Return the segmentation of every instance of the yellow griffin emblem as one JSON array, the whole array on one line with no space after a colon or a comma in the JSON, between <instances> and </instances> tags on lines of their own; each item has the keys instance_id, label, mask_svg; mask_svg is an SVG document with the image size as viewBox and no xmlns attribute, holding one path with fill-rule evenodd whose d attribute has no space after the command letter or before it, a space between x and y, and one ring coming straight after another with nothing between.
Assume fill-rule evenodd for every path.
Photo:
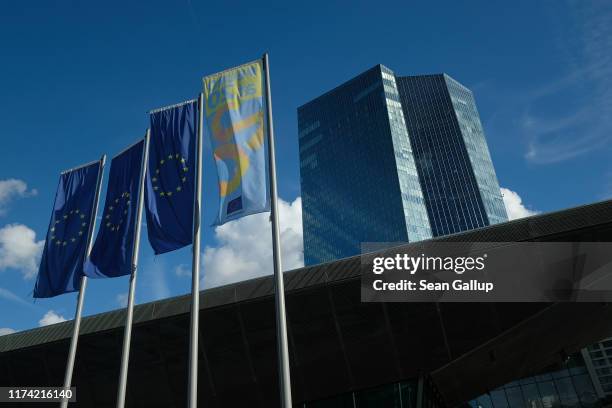
<instances>
[{"instance_id":1,"label":"yellow griffin emblem","mask_svg":"<svg viewBox=\"0 0 612 408\"><path fill-rule=\"evenodd\" d=\"M235 134L253 127L252 133L246 139L246 147L253 151L260 149L264 144L263 121L263 112L259 111L239 121L231 123L229 127L224 127L221 122L222 117L226 113L237 110L235 101L228 101L227 103L215 111L211 121L211 129L213 137L221 144L215 148L213 153L216 161L233 161L236 165L233 173L228 180L219 180L219 186L220 196L224 197L233 192L240 186L243 177L247 172L250 166L250 162L248 154L235 141Z\"/></svg>"}]
</instances>

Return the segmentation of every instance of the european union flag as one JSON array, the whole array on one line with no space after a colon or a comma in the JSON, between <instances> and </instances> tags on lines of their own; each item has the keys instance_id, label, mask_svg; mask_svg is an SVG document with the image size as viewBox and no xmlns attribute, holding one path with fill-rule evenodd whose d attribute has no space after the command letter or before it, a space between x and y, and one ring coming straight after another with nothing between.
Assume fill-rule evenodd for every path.
<instances>
[{"instance_id":1,"label":"european union flag","mask_svg":"<svg viewBox=\"0 0 612 408\"><path fill-rule=\"evenodd\" d=\"M61 294L80 290L80 282L83 272L83 264L87 248L87 239L90 231L98 181L102 166L100 161L95 163L62 173L57 190L51 219L47 235L37 279L34 290L34 298L41 298L51 297Z\"/></svg>"},{"instance_id":2,"label":"european union flag","mask_svg":"<svg viewBox=\"0 0 612 408\"><path fill-rule=\"evenodd\" d=\"M99 231L88 261L86 262L84 270L85 275L92 278L105 278L121 276L131 274L131 264L134 247L135 229L137 214L139 183L143 156L144 140L137 143L112 159L105 202Z\"/></svg>"},{"instance_id":3,"label":"european union flag","mask_svg":"<svg viewBox=\"0 0 612 408\"><path fill-rule=\"evenodd\" d=\"M148 238L156 254L172 251L188 245L192 243L193 228L195 145L198 113L196 100L155 112L150 115L151 125L148 169L146 177L146 209Z\"/></svg>"}]
</instances>

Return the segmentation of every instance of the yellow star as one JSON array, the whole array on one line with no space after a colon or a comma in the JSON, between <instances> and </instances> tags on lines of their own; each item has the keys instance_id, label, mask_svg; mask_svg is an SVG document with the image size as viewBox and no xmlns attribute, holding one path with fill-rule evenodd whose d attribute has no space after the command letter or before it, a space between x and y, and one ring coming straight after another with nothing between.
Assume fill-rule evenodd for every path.
<instances>
[{"instance_id":1,"label":"yellow star","mask_svg":"<svg viewBox=\"0 0 612 408\"><path fill-rule=\"evenodd\" d=\"M109 209L110 210L112 211L114 208L113 206L110 206Z\"/></svg>"},{"instance_id":2,"label":"yellow star","mask_svg":"<svg viewBox=\"0 0 612 408\"><path fill-rule=\"evenodd\" d=\"M181 191L182 190L181 186L177 186L179 187L176 187L176 191Z\"/></svg>"},{"instance_id":3,"label":"yellow star","mask_svg":"<svg viewBox=\"0 0 612 408\"><path fill-rule=\"evenodd\" d=\"M181 158L181 163L185 163L185 159L183 158Z\"/></svg>"},{"instance_id":4,"label":"yellow star","mask_svg":"<svg viewBox=\"0 0 612 408\"><path fill-rule=\"evenodd\" d=\"M162 164L162 166L165 162L163 158L161 161L160 159L160 164Z\"/></svg>"},{"instance_id":5,"label":"yellow star","mask_svg":"<svg viewBox=\"0 0 612 408\"><path fill-rule=\"evenodd\" d=\"M168 197L169 196L172 196L173 193L170 191L166 193Z\"/></svg>"},{"instance_id":6,"label":"yellow star","mask_svg":"<svg viewBox=\"0 0 612 408\"><path fill-rule=\"evenodd\" d=\"M108 227L110 227L112 225L109 221L106 225Z\"/></svg>"},{"instance_id":7,"label":"yellow star","mask_svg":"<svg viewBox=\"0 0 612 408\"><path fill-rule=\"evenodd\" d=\"M53 232L54 230L55 232L55 227L52 227L50 230Z\"/></svg>"},{"instance_id":8,"label":"yellow star","mask_svg":"<svg viewBox=\"0 0 612 408\"><path fill-rule=\"evenodd\" d=\"M176 159L178 159L180 155L177 153L175 156Z\"/></svg>"},{"instance_id":9,"label":"yellow star","mask_svg":"<svg viewBox=\"0 0 612 408\"><path fill-rule=\"evenodd\" d=\"M186 177L182 177L182 182L186 182L187 178Z\"/></svg>"},{"instance_id":10,"label":"yellow star","mask_svg":"<svg viewBox=\"0 0 612 408\"><path fill-rule=\"evenodd\" d=\"M166 194L162 191L161 193L160 193L161 198L162 197Z\"/></svg>"},{"instance_id":11,"label":"yellow star","mask_svg":"<svg viewBox=\"0 0 612 408\"><path fill-rule=\"evenodd\" d=\"M126 210L124 210L124 214L127 214L128 211Z\"/></svg>"},{"instance_id":12,"label":"yellow star","mask_svg":"<svg viewBox=\"0 0 612 408\"><path fill-rule=\"evenodd\" d=\"M83 235L83 231L79 231L79 235Z\"/></svg>"},{"instance_id":13,"label":"yellow star","mask_svg":"<svg viewBox=\"0 0 612 408\"><path fill-rule=\"evenodd\" d=\"M82 214L80 216L81 219L85 218L85 216L86 215Z\"/></svg>"},{"instance_id":14,"label":"yellow star","mask_svg":"<svg viewBox=\"0 0 612 408\"><path fill-rule=\"evenodd\" d=\"M64 246L68 245L67 244L67 242L65 241L61 244Z\"/></svg>"},{"instance_id":15,"label":"yellow star","mask_svg":"<svg viewBox=\"0 0 612 408\"><path fill-rule=\"evenodd\" d=\"M115 227L113 227L112 226L111 231L115 231Z\"/></svg>"},{"instance_id":16,"label":"yellow star","mask_svg":"<svg viewBox=\"0 0 612 408\"><path fill-rule=\"evenodd\" d=\"M70 214L73 214L74 212L74 210L72 210L71 209Z\"/></svg>"},{"instance_id":17,"label":"yellow star","mask_svg":"<svg viewBox=\"0 0 612 408\"><path fill-rule=\"evenodd\" d=\"M68 215L63 215L63 218L66 219L68 218Z\"/></svg>"},{"instance_id":18,"label":"yellow star","mask_svg":"<svg viewBox=\"0 0 612 408\"><path fill-rule=\"evenodd\" d=\"M76 213L78 214L79 213L79 209L76 209L75 212Z\"/></svg>"},{"instance_id":19,"label":"yellow star","mask_svg":"<svg viewBox=\"0 0 612 408\"><path fill-rule=\"evenodd\" d=\"M125 202L127 203L125 204L130 205L130 201L129 200Z\"/></svg>"},{"instance_id":20,"label":"yellow star","mask_svg":"<svg viewBox=\"0 0 612 408\"><path fill-rule=\"evenodd\" d=\"M57 246L61 245L61 241L58 240L56 243L56 245L59 245Z\"/></svg>"},{"instance_id":21,"label":"yellow star","mask_svg":"<svg viewBox=\"0 0 612 408\"><path fill-rule=\"evenodd\" d=\"M170 153L170 155L168 155L168 159L171 159L169 160L173 159L173 157Z\"/></svg>"},{"instance_id":22,"label":"yellow star","mask_svg":"<svg viewBox=\"0 0 612 408\"><path fill-rule=\"evenodd\" d=\"M77 240L75 238L71 238L71 242L75 243L74 242Z\"/></svg>"},{"instance_id":23,"label":"yellow star","mask_svg":"<svg viewBox=\"0 0 612 408\"><path fill-rule=\"evenodd\" d=\"M155 189L153 190L158 190L159 187L157 186L152 187Z\"/></svg>"},{"instance_id":24,"label":"yellow star","mask_svg":"<svg viewBox=\"0 0 612 408\"><path fill-rule=\"evenodd\" d=\"M152 179L153 182L156 182L157 180L156 176L155 178L154 176Z\"/></svg>"},{"instance_id":25,"label":"yellow star","mask_svg":"<svg viewBox=\"0 0 612 408\"><path fill-rule=\"evenodd\" d=\"M105 218L108 219L110 219L111 215L109 214L107 214Z\"/></svg>"},{"instance_id":26,"label":"yellow star","mask_svg":"<svg viewBox=\"0 0 612 408\"><path fill-rule=\"evenodd\" d=\"M59 224L59 222L61 221L57 220L56 219L55 224Z\"/></svg>"},{"instance_id":27,"label":"yellow star","mask_svg":"<svg viewBox=\"0 0 612 408\"><path fill-rule=\"evenodd\" d=\"M115 199L115 203L118 203L119 201L119 199Z\"/></svg>"},{"instance_id":28,"label":"yellow star","mask_svg":"<svg viewBox=\"0 0 612 408\"><path fill-rule=\"evenodd\" d=\"M86 223L84 221L81 225L84 227L85 225L86 227Z\"/></svg>"},{"instance_id":29,"label":"yellow star","mask_svg":"<svg viewBox=\"0 0 612 408\"><path fill-rule=\"evenodd\" d=\"M183 171L186 172L188 171L188 167L183 167Z\"/></svg>"},{"instance_id":30,"label":"yellow star","mask_svg":"<svg viewBox=\"0 0 612 408\"><path fill-rule=\"evenodd\" d=\"M161 171L158 169L156 169L156 173L159 173Z\"/></svg>"}]
</instances>

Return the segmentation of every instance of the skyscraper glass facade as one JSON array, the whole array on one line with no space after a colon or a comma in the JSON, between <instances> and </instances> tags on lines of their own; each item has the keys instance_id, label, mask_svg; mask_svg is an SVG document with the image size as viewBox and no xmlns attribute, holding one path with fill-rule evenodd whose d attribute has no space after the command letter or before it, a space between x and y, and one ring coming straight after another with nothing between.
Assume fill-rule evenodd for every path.
<instances>
[{"instance_id":1,"label":"skyscraper glass facade","mask_svg":"<svg viewBox=\"0 0 612 408\"><path fill-rule=\"evenodd\" d=\"M559 364L555 367L551 367L542 374L514 381L480 396L469 403L471 408L551 408L560 407L595 408L603 406L602 401L595 389L584 362L580 353L571 356L565 364Z\"/></svg>"},{"instance_id":2,"label":"skyscraper glass facade","mask_svg":"<svg viewBox=\"0 0 612 408\"><path fill-rule=\"evenodd\" d=\"M431 230L410 144L406 134L405 122L393 73L379 65L301 107L298 113L304 240L304 258L307 265L329 261L358 254L362 242L407 242L431 237Z\"/></svg>"},{"instance_id":3,"label":"skyscraper glass facade","mask_svg":"<svg viewBox=\"0 0 612 408\"><path fill-rule=\"evenodd\" d=\"M507 221L507 216L500 190L472 92L446 74L398 77L397 83L408 130L434 236L445 235Z\"/></svg>"},{"instance_id":4,"label":"skyscraper glass facade","mask_svg":"<svg viewBox=\"0 0 612 408\"><path fill-rule=\"evenodd\" d=\"M472 92L445 74L408 77L397 77L389 68L379 65L298 108L298 113L305 263L309 265L359 254L362 242L412 242L490 225L508 220Z\"/></svg>"}]
</instances>

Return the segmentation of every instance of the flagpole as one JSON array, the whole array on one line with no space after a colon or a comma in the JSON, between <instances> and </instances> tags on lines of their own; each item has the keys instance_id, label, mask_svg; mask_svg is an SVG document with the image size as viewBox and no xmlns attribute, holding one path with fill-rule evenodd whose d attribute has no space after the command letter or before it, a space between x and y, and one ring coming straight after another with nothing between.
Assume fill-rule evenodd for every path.
<instances>
[{"instance_id":1,"label":"flagpole","mask_svg":"<svg viewBox=\"0 0 612 408\"><path fill-rule=\"evenodd\" d=\"M70 388L74 366L78 339L82 313L84 297L87 285L87 278L84 274L81 278L80 287L75 315L73 330L65 373L64 388L66 390ZM97 182L93 208L90 218L89 229L86 244L86 255L85 259L89 258L93 243L93 236L95 229L95 224L101 187L104 168L106 160L106 155L103 155L100 160L100 167ZM61 407L64 408L68 407L68 399L66 398L61 401Z\"/></svg>"},{"instance_id":2,"label":"flagpole","mask_svg":"<svg viewBox=\"0 0 612 408\"><path fill-rule=\"evenodd\" d=\"M281 408L292 408L290 372L287 329L285 305L284 278L282 270L278 213L277 191L274 136L272 110L268 53L263 54L263 64L265 72L268 134L269 176L270 184L271 206L272 237L273 239L273 261L274 265L277 341L277 346L281 400Z\"/></svg>"},{"instance_id":3,"label":"flagpole","mask_svg":"<svg viewBox=\"0 0 612 408\"><path fill-rule=\"evenodd\" d=\"M134 236L134 244L131 262L132 272L130 278L124 333L120 371L120 378L116 408L123 408L125 405L130 348L133 317L133 310L134 304L140 241L141 233L141 224L144 199L144 189L146 173L148 162L148 151L150 135L150 129L147 129L144 141L142 160L141 164L140 179Z\"/></svg>"},{"instance_id":4,"label":"flagpole","mask_svg":"<svg viewBox=\"0 0 612 408\"><path fill-rule=\"evenodd\" d=\"M202 155L203 121L203 95L201 92L198 102L198 133L196 141L196 154L195 193L194 205L193 224L192 275L192 294L191 311L190 334L189 369L188 402L188 408L197 408L198 365L199 307L199 287L200 265L200 228L202 184Z\"/></svg>"}]
</instances>

